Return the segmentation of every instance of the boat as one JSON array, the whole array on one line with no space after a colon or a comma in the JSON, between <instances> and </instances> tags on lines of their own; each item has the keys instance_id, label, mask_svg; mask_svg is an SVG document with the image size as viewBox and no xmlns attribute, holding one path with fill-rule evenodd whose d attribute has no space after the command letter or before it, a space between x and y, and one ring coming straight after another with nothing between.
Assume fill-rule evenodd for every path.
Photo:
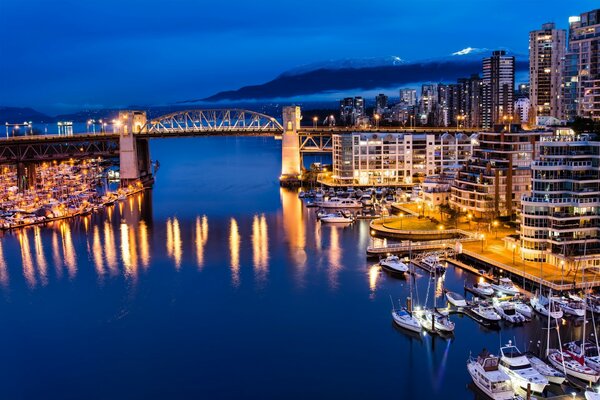
<instances>
[{"instance_id":1,"label":"boat","mask_svg":"<svg viewBox=\"0 0 600 400\"><path fill-rule=\"evenodd\" d=\"M298 197L300 198L304 198L306 195L307 194L303 191L301 191L298 193Z\"/></svg>"},{"instance_id":2,"label":"boat","mask_svg":"<svg viewBox=\"0 0 600 400\"><path fill-rule=\"evenodd\" d=\"M527 320L521 313L517 312L516 307L514 303L509 301L502 301L495 298L493 300L493 305L494 309L498 314L501 318L513 324L518 324L523 323Z\"/></svg>"},{"instance_id":3,"label":"boat","mask_svg":"<svg viewBox=\"0 0 600 400\"><path fill-rule=\"evenodd\" d=\"M564 314L569 315L576 317L584 317L586 312L585 302L581 301L575 300L569 298L559 297L554 297L553 300L562 310Z\"/></svg>"},{"instance_id":4,"label":"boat","mask_svg":"<svg viewBox=\"0 0 600 400\"><path fill-rule=\"evenodd\" d=\"M439 258L434 255L430 255L425 257L421 260L421 264L422 268L423 268L431 273L440 274L446 273L445 272L445 267L439 262Z\"/></svg>"},{"instance_id":5,"label":"boat","mask_svg":"<svg viewBox=\"0 0 600 400\"><path fill-rule=\"evenodd\" d=\"M590 388L586 388L586 390L584 394L586 400L600 400L600 389L596 388L597 389Z\"/></svg>"},{"instance_id":6,"label":"boat","mask_svg":"<svg viewBox=\"0 0 600 400\"><path fill-rule=\"evenodd\" d=\"M426 330L433 333L449 333L453 332L455 327L454 323L450 320L448 316L441 313L436 310L424 309L422 310L415 310L414 315L417 319L422 327Z\"/></svg>"},{"instance_id":7,"label":"boat","mask_svg":"<svg viewBox=\"0 0 600 400\"><path fill-rule=\"evenodd\" d=\"M420 333L422 329L419 322L405 307L399 310L395 309L392 310L392 317L394 322L400 327L411 331Z\"/></svg>"},{"instance_id":8,"label":"boat","mask_svg":"<svg viewBox=\"0 0 600 400\"><path fill-rule=\"evenodd\" d=\"M372 198L370 194L364 194L360 197L359 201L366 207L369 207L373 205L373 203Z\"/></svg>"},{"instance_id":9,"label":"boat","mask_svg":"<svg viewBox=\"0 0 600 400\"><path fill-rule=\"evenodd\" d=\"M484 349L476 359L470 357L467 363L467 368L475 385L486 395L493 400L513 400L515 394L512 385L510 377L505 373L499 369L499 358L491 354Z\"/></svg>"},{"instance_id":10,"label":"boat","mask_svg":"<svg viewBox=\"0 0 600 400\"><path fill-rule=\"evenodd\" d=\"M342 199L337 197L333 197L326 201L322 201L318 203L320 207L325 208L362 208L363 204L355 200L351 199Z\"/></svg>"},{"instance_id":11,"label":"boat","mask_svg":"<svg viewBox=\"0 0 600 400\"><path fill-rule=\"evenodd\" d=\"M600 314L600 299L596 296L587 296L585 303L586 305L586 310L592 313L596 314Z\"/></svg>"},{"instance_id":12,"label":"boat","mask_svg":"<svg viewBox=\"0 0 600 400\"><path fill-rule=\"evenodd\" d=\"M547 317L551 316L552 318L559 319L563 317L563 311L555 304L547 298L536 293L531 299L530 302L531 305L534 310L542 315Z\"/></svg>"},{"instance_id":13,"label":"boat","mask_svg":"<svg viewBox=\"0 0 600 400\"><path fill-rule=\"evenodd\" d=\"M498 283L491 283L490 286L497 291L503 294L510 295L515 295L520 292L519 288L514 284L510 278L506 277L499 279Z\"/></svg>"},{"instance_id":14,"label":"boat","mask_svg":"<svg viewBox=\"0 0 600 400\"><path fill-rule=\"evenodd\" d=\"M565 381L566 376L561 372L533 355L528 354L526 355L532 367L536 370L549 381L549 383L560 385Z\"/></svg>"},{"instance_id":15,"label":"boat","mask_svg":"<svg viewBox=\"0 0 600 400\"><path fill-rule=\"evenodd\" d=\"M500 348L500 357L499 368L509 376L513 384L513 387L519 387L525 390L529 387L532 392L538 393L542 393L549 382L545 377L533 368L528 358L523 354L510 341L507 345Z\"/></svg>"},{"instance_id":16,"label":"boat","mask_svg":"<svg viewBox=\"0 0 600 400\"><path fill-rule=\"evenodd\" d=\"M400 273L404 273L408 271L409 267L404 263L395 255L391 255L379 261L379 265L383 267L383 268L392 272Z\"/></svg>"},{"instance_id":17,"label":"boat","mask_svg":"<svg viewBox=\"0 0 600 400\"><path fill-rule=\"evenodd\" d=\"M449 303L456 307L466 307L467 305L465 298L461 295L457 293L448 291L446 293L446 297Z\"/></svg>"},{"instance_id":18,"label":"boat","mask_svg":"<svg viewBox=\"0 0 600 400\"><path fill-rule=\"evenodd\" d=\"M484 301L477 301L470 309L472 313L481 318L485 321L493 323L498 323L501 319L500 315L494 310L494 308Z\"/></svg>"},{"instance_id":19,"label":"boat","mask_svg":"<svg viewBox=\"0 0 600 400\"><path fill-rule=\"evenodd\" d=\"M581 340L569 342L564 344L564 350L568 351L572 354L581 354L584 358L584 364L596 371L600 372L600 356L597 345L588 340L587 339L583 345Z\"/></svg>"},{"instance_id":20,"label":"boat","mask_svg":"<svg viewBox=\"0 0 600 400\"><path fill-rule=\"evenodd\" d=\"M350 223L354 221L354 219L350 214L341 212L342 211L338 211L337 213L328 214L321 217L320 220L323 223Z\"/></svg>"},{"instance_id":21,"label":"boat","mask_svg":"<svg viewBox=\"0 0 600 400\"><path fill-rule=\"evenodd\" d=\"M575 359L574 357L567 353L554 349L548 354L548 360L556 369L565 371L567 375L580 379L586 382L596 383L600 376L598 372L587 366L585 364L582 358Z\"/></svg>"},{"instance_id":22,"label":"boat","mask_svg":"<svg viewBox=\"0 0 600 400\"><path fill-rule=\"evenodd\" d=\"M490 284L486 282L482 279L480 279L480 281L474 285L468 288L467 289L480 296L487 297L493 296L494 295L494 291Z\"/></svg>"},{"instance_id":23,"label":"boat","mask_svg":"<svg viewBox=\"0 0 600 400\"><path fill-rule=\"evenodd\" d=\"M515 306L515 310L520 314L527 318L532 318L533 313L533 309L525 302L519 298L515 297L509 301Z\"/></svg>"}]
</instances>

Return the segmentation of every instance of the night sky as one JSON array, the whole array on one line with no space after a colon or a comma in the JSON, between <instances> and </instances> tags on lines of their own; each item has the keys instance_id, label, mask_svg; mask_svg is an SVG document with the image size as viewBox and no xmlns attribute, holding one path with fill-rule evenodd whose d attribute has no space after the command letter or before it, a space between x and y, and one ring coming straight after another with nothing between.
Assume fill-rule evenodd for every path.
<instances>
[{"instance_id":1,"label":"night sky","mask_svg":"<svg viewBox=\"0 0 600 400\"><path fill-rule=\"evenodd\" d=\"M191 98L206 97L216 92L268 81L288 69L323 60L397 55L408 61L443 56L466 47L489 48L506 47L518 53L527 54L528 32L545 22L554 21L560 28L567 28L567 18L598 7L598 0L409 0L331 1L315 0L293 1L257 0L253 1L131 0L0 0L0 106L30 106L47 113L65 112L87 108L170 103Z\"/></svg>"}]
</instances>

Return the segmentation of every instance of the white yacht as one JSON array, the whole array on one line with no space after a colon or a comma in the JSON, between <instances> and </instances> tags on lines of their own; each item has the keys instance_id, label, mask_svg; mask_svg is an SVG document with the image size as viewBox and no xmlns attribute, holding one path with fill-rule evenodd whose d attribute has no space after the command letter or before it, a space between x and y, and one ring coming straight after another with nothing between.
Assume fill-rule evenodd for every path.
<instances>
[{"instance_id":1,"label":"white yacht","mask_svg":"<svg viewBox=\"0 0 600 400\"><path fill-rule=\"evenodd\" d=\"M320 221L324 223L350 223L354 221L354 219L352 215L338 211L337 213L333 213L325 215L321 217L320 216Z\"/></svg>"},{"instance_id":2,"label":"white yacht","mask_svg":"<svg viewBox=\"0 0 600 400\"><path fill-rule=\"evenodd\" d=\"M563 373L536 357L528 354L527 357L531 365L535 369L551 383L555 384L560 385L564 382L566 377Z\"/></svg>"},{"instance_id":3,"label":"white yacht","mask_svg":"<svg viewBox=\"0 0 600 400\"><path fill-rule=\"evenodd\" d=\"M516 311L516 307L514 303L509 301L502 301L494 297L493 302L493 306L495 310L501 318L513 324L517 324L524 323L526 319L523 315Z\"/></svg>"},{"instance_id":4,"label":"white yacht","mask_svg":"<svg viewBox=\"0 0 600 400\"><path fill-rule=\"evenodd\" d=\"M575 358L567 352L562 352L558 350L552 350L548 355L548 361L559 371L565 370L567 375L580 379L586 382L596 383L600 376L598 372L589 367L584 364L583 359Z\"/></svg>"},{"instance_id":5,"label":"white yacht","mask_svg":"<svg viewBox=\"0 0 600 400\"><path fill-rule=\"evenodd\" d=\"M373 203L372 198L370 194L364 194L360 197L360 201L365 207L369 207L373 205Z\"/></svg>"},{"instance_id":6,"label":"white yacht","mask_svg":"<svg viewBox=\"0 0 600 400\"><path fill-rule=\"evenodd\" d=\"M385 258L380 260L379 263L383 268L393 272L404 273L408 271L408 265L402 262L398 257L394 255L390 255Z\"/></svg>"},{"instance_id":7,"label":"white yacht","mask_svg":"<svg viewBox=\"0 0 600 400\"><path fill-rule=\"evenodd\" d=\"M490 284L486 282L481 279L481 280L470 288L471 291L480 296L487 297L493 296L494 295L494 291Z\"/></svg>"},{"instance_id":8,"label":"white yacht","mask_svg":"<svg viewBox=\"0 0 600 400\"><path fill-rule=\"evenodd\" d=\"M404 308L399 310L393 309L392 312L392 317L395 323L399 326L403 328L411 331L420 333L422 329L421 325L417 319Z\"/></svg>"},{"instance_id":9,"label":"white yacht","mask_svg":"<svg viewBox=\"0 0 600 400\"><path fill-rule=\"evenodd\" d=\"M480 318L488 322L496 323L500 321L501 319L500 315L494 310L494 308L484 301L477 301L471 308L471 312Z\"/></svg>"},{"instance_id":10,"label":"white yacht","mask_svg":"<svg viewBox=\"0 0 600 400\"><path fill-rule=\"evenodd\" d=\"M520 314L527 318L532 318L533 313L533 309L527 304L523 301L521 299L513 298L511 301L515 307L515 310Z\"/></svg>"},{"instance_id":11,"label":"white yacht","mask_svg":"<svg viewBox=\"0 0 600 400\"><path fill-rule=\"evenodd\" d=\"M499 358L483 350L481 354L476 359L470 358L467 363L467 368L475 385L490 398L494 400L510 400L514 399L514 390L513 390L510 377L505 373L499 369Z\"/></svg>"},{"instance_id":12,"label":"white yacht","mask_svg":"<svg viewBox=\"0 0 600 400\"><path fill-rule=\"evenodd\" d=\"M439 258L434 255L430 255L425 257L421 260L421 264L423 268L432 273L434 273L434 272L439 275L445 273L445 267L439 262Z\"/></svg>"},{"instance_id":13,"label":"white yacht","mask_svg":"<svg viewBox=\"0 0 600 400\"><path fill-rule=\"evenodd\" d=\"M576 317L584 317L586 313L586 307L584 302L580 300L576 300L568 298L560 297L553 297L553 302L555 302L562 310L564 314L569 315Z\"/></svg>"},{"instance_id":14,"label":"white yacht","mask_svg":"<svg viewBox=\"0 0 600 400\"><path fill-rule=\"evenodd\" d=\"M563 317L563 311L554 303L550 301L546 297L536 294L531 298L530 303L534 310L542 315L547 317L551 316L552 318L559 319Z\"/></svg>"},{"instance_id":15,"label":"white yacht","mask_svg":"<svg viewBox=\"0 0 600 400\"><path fill-rule=\"evenodd\" d=\"M499 279L498 283L492 283L490 286L497 291L503 294L510 295L515 295L520 292L519 288L514 284L510 278L505 277Z\"/></svg>"},{"instance_id":16,"label":"white yacht","mask_svg":"<svg viewBox=\"0 0 600 400\"><path fill-rule=\"evenodd\" d=\"M362 203L352 199L343 199L334 197L325 201L319 202L319 206L323 208L362 208Z\"/></svg>"},{"instance_id":17,"label":"white yacht","mask_svg":"<svg viewBox=\"0 0 600 400\"><path fill-rule=\"evenodd\" d=\"M530 386L531 391L538 393L542 393L547 385L549 384L548 380L533 368L528 358L524 355L509 341L508 345L500 348L500 359L499 368L510 377L514 387L519 387L525 390Z\"/></svg>"},{"instance_id":18,"label":"white yacht","mask_svg":"<svg viewBox=\"0 0 600 400\"><path fill-rule=\"evenodd\" d=\"M467 305L465 298L461 295L457 293L448 291L447 293L446 291L446 297L449 303L456 307L466 307Z\"/></svg>"},{"instance_id":19,"label":"white yacht","mask_svg":"<svg viewBox=\"0 0 600 400\"><path fill-rule=\"evenodd\" d=\"M423 310L415 310L413 314L419 322L422 327L426 330L433 333L450 333L454 331L455 326L453 322L449 319L447 315L443 315L437 311L433 311L429 309Z\"/></svg>"}]
</instances>

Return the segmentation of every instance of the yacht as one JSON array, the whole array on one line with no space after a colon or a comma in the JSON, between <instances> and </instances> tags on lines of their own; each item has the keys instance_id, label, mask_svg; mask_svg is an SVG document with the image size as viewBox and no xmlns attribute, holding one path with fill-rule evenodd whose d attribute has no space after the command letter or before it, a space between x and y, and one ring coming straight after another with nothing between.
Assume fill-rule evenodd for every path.
<instances>
[{"instance_id":1,"label":"yacht","mask_svg":"<svg viewBox=\"0 0 600 400\"><path fill-rule=\"evenodd\" d=\"M369 207L373 205L373 203L371 195L367 194L363 194L359 199L363 206L364 205L365 207Z\"/></svg>"},{"instance_id":2,"label":"yacht","mask_svg":"<svg viewBox=\"0 0 600 400\"><path fill-rule=\"evenodd\" d=\"M583 354L585 364L596 371L600 372L600 357L599 353L598 348L595 344L587 340L582 345L582 341L578 340L577 341L569 342L564 345L564 349L568 351L572 354Z\"/></svg>"},{"instance_id":3,"label":"yacht","mask_svg":"<svg viewBox=\"0 0 600 400\"><path fill-rule=\"evenodd\" d=\"M454 331L455 326L453 322L449 320L448 316L442 314L437 311L433 311L429 309L423 310L415 310L414 315L417 319L422 327L426 330L433 333L450 333Z\"/></svg>"},{"instance_id":4,"label":"yacht","mask_svg":"<svg viewBox=\"0 0 600 400\"><path fill-rule=\"evenodd\" d=\"M552 318L559 319L563 317L563 312L557 305L552 302L547 298L538 294L536 294L531 298L530 303L534 310L542 315L547 317L551 316Z\"/></svg>"},{"instance_id":5,"label":"yacht","mask_svg":"<svg viewBox=\"0 0 600 400\"><path fill-rule=\"evenodd\" d=\"M515 310L520 314L527 318L532 318L533 312L532 308L522 300L518 298L513 298L511 301L515 307Z\"/></svg>"},{"instance_id":6,"label":"yacht","mask_svg":"<svg viewBox=\"0 0 600 400\"><path fill-rule=\"evenodd\" d=\"M489 353L484 349L477 359L470 358L467 362L467 368L475 385L490 398L494 400L510 400L514 399L514 390L513 390L510 377L505 373L499 369L499 358Z\"/></svg>"},{"instance_id":7,"label":"yacht","mask_svg":"<svg viewBox=\"0 0 600 400\"><path fill-rule=\"evenodd\" d=\"M320 221L324 223L350 223L354 221L354 218L348 213L344 213L340 211L336 213L328 214L321 217L320 216Z\"/></svg>"},{"instance_id":8,"label":"yacht","mask_svg":"<svg viewBox=\"0 0 600 400\"><path fill-rule=\"evenodd\" d=\"M486 282L481 279L480 281L471 287L469 289L476 294L480 296L487 297L493 296L494 292L494 291L490 284Z\"/></svg>"},{"instance_id":9,"label":"yacht","mask_svg":"<svg viewBox=\"0 0 600 400\"><path fill-rule=\"evenodd\" d=\"M497 291L503 294L510 295L515 295L519 293L519 288L515 285L514 284L510 278L505 277L499 279L498 283L492 283L490 286Z\"/></svg>"},{"instance_id":10,"label":"yacht","mask_svg":"<svg viewBox=\"0 0 600 400\"><path fill-rule=\"evenodd\" d=\"M395 255L391 255L379 261L379 265L388 270L392 272L400 273L404 273L408 271L408 266L404 263Z\"/></svg>"},{"instance_id":11,"label":"yacht","mask_svg":"<svg viewBox=\"0 0 600 400\"><path fill-rule=\"evenodd\" d=\"M547 379L535 369L532 366L528 358L524 355L509 341L508 345L501 347L500 351L501 355L500 359L499 368L510 377L514 387L519 387L525 390L530 387L531 391L541 394L549 383Z\"/></svg>"},{"instance_id":12,"label":"yacht","mask_svg":"<svg viewBox=\"0 0 600 400\"><path fill-rule=\"evenodd\" d=\"M571 354L562 352L558 350L552 350L548 355L548 360L554 367L560 371L562 370L566 371L566 374L582 380L588 382L596 383L600 376L598 372L589 367L584 364L583 360L578 357L574 358Z\"/></svg>"},{"instance_id":13,"label":"yacht","mask_svg":"<svg viewBox=\"0 0 600 400\"><path fill-rule=\"evenodd\" d=\"M419 321L404 308L399 310L393 309L392 312L392 317L395 323L399 326L403 328L411 331L420 333L422 329Z\"/></svg>"},{"instance_id":14,"label":"yacht","mask_svg":"<svg viewBox=\"0 0 600 400\"><path fill-rule=\"evenodd\" d=\"M495 312L494 308L484 301L478 301L471 307L471 311L477 316L488 322L496 323L500 321L502 317Z\"/></svg>"},{"instance_id":15,"label":"yacht","mask_svg":"<svg viewBox=\"0 0 600 400\"><path fill-rule=\"evenodd\" d=\"M362 208L363 204L355 200L349 199L342 199L337 197L333 197L326 201L320 202L319 206L323 208Z\"/></svg>"},{"instance_id":16,"label":"yacht","mask_svg":"<svg viewBox=\"0 0 600 400\"><path fill-rule=\"evenodd\" d=\"M430 256L425 257L421 260L421 264L423 268L430 272L434 272L441 275L441 274L445 273L445 267L439 262L439 258L437 256L433 255L428 255Z\"/></svg>"},{"instance_id":17,"label":"yacht","mask_svg":"<svg viewBox=\"0 0 600 400\"><path fill-rule=\"evenodd\" d=\"M564 314L569 315L576 317L584 317L586 313L586 309L584 301L571 299L569 298L553 297L553 302L555 302L562 310Z\"/></svg>"},{"instance_id":18,"label":"yacht","mask_svg":"<svg viewBox=\"0 0 600 400\"><path fill-rule=\"evenodd\" d=\"M465 298L461 295L457 293L448 291L447 293L446 291L446 297L449 303L456 307L466 307L467 305Z\"/></svg>"},{"instance_id":19,"label":"yacht","mask_svg":"<svg viewBox=\"0 0 600 400\"><path fill-rule=\"evenodd\" d=\"M517 311L514 303L509 301L502 301L495 298L493 300L493 306L495 310L501 318L513 324L517 324L524 323L526 320L525 316L524 316Z\"/></svg>"},{"instance_id":20,"label":"yacht","mask_svg":"<svg viewBox=\"0 0 600 400\"><path fill-rule=\"evenodd\" d=\"M555 384L560 385L564 382L566 377L563 373L536 357L528 354L527 357L531 365L535 369L551 383Z\"/></svg>"}]
</instances>

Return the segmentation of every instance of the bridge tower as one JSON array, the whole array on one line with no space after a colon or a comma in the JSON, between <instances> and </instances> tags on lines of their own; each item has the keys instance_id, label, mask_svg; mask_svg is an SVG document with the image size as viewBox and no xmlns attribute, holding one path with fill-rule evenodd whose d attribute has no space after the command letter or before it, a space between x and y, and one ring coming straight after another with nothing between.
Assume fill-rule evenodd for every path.
<instances>
[{"instance_id":1,"label":"bridge tower","mask_svg":"<svg viewBox=\"0 0 600 400\"><path fill-rule=\"evenodd\" d=\"M301 108L298 106L283 107L283 122L282 151L282 171L280 181L282 185L291 185L298 184L301 173L300 156L300 148L298 132L300 128L301 114Z\"/></svg>"},{"instance_id":2,"label":"bridge tower","mask_svg":"<svg viewBox=\"0 0 600 400\"><path fill-rule=\"evenodd\" d=\"M152 174L149 149L148 139L138 136L144 132L147 119L145 111L129 110L119 111L119 119L116 125L119 127L120 139L119 151L120 155L120 175L121 185L125 185L140 180L144 183L151 183L152 179Z\"/></svg>"}]
</instances>

